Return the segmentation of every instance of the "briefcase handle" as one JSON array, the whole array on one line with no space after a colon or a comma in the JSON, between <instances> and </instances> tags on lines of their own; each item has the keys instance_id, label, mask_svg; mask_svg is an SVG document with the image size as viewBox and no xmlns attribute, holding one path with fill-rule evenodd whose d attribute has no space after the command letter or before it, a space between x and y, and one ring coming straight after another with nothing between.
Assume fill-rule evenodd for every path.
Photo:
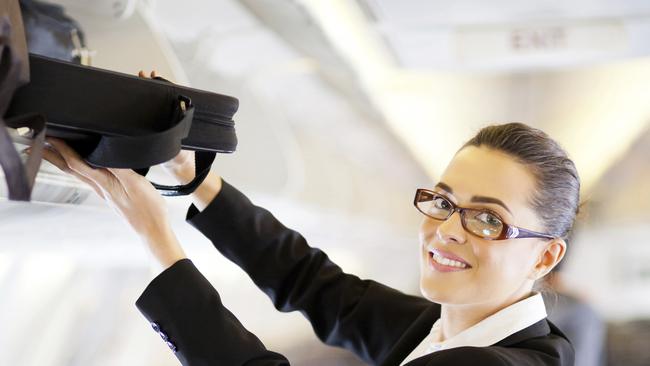
<instances>
[{"instance_id":1,"label":"briefcase handle","mask_svg":"<svg viewBox=\"0 0 650 366\"><path fill-rule=\"evenodd\" d=\"M183 96L179 96L173 107L172 125L163 130L139 135L99 135L99 140L89 153L83 155L88 164L94 167L115 168L124 169L128 168L137 169L145 168L162 163L176 156L181 151L181 141L188 136L193 118L194 109L189 98Z\"/></svg>"},{"instance_id":2,"label":"briefcase handle","mask_svg":"<svg viewBox=\"0 0 650 366\"><path fill-rule=\"evenodd\" d=\"M174 123L167 129L157 132L143 135L131 136L101 136L99 142L85 158L88 164L95 167L131 168L141 175L146 176L150 167L167 161L176 156L181 151L181 141L188 136L193 118L194 108L190 98L180 95L174 107ZM208 174L216 155L214 152L197 152L195 154L195 178L190 182L183 185L163 185L152 182L153 186L165 196L179 196L191 194L203 181Z\"/></svg>"},{"instance_id":3,"label":"briefcase handle","mask_svg":"<svg viewBox=\"0 0 650 366\"><path fill-rule=\"evenodd\" d=\"M199 151L195 151L195 176L188 184L168 186L170 185L162 185L152 182L152 185L164 196L181 196L188 195L194 192L205 179L209 173L216 156L216 152ZM135 169L136 172L145 177L148 172L149 168L145 168L143 169Z\"/></svg>"}]
</instances>

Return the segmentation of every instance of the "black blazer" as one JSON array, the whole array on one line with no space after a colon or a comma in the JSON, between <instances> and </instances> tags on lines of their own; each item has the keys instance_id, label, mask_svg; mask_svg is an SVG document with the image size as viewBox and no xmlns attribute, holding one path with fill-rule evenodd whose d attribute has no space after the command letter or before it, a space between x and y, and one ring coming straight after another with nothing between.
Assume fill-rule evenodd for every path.
<instances>
[{"instance_id":1,"label":"black blazer","mask_svg":"<svg viewBox=\"0 0 650 366\"><path fill-rule=\"evenodd\" d=\"M376 282L345 273L320 250L309 246L300 234L285 227L266 210L255 206L242 194L225 181L221 192L201 213L192 205L187 214L188 222L208 237L222 254L246 271L258 287L268 295L277 309L286 312L298 310L310 321L318 338L327 344L346 348L368 363L374 365L399 365L428 334L433 324L440 316L440 306L423 298L405 294ZM246 330L233 314L224 307L217 292L188 259L183 259L164 271L151 282L135 304L184 365L290 365L283 355L267 350L255 335ZM545 319L489 347L462 347L435 352L411 361L408 366L431 365L485 365L538 365L573 366L574 351L566 337L552 324Z\"/></svg>"}]
</instances>

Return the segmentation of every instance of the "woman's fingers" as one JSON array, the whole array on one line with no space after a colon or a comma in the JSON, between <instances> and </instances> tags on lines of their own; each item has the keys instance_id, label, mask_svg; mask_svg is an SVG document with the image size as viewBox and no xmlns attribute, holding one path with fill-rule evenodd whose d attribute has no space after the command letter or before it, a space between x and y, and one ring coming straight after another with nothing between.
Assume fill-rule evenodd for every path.
<instances>
[{"instance_id":1,"label":"woman's fingers","mask_svg":"<svg viewBox=\"0 0 650 366\"><path fill-rule=\"evenodd\" d=\"M42 151L43 158L48 161L62 171L69 174L75 174L68 166L66 162L60 154L56 151L50 148L49 146L45 146Z\"/></svg>"},{"instance_id":2,"label":"woman's fingers","mask_svg":"<svg viewBox=\"0 0 650 366\"><path fill-rule=\"evenodd\" d=\"M94 169L84 162L80 156L62 140L55 138L47 138L46 141L52 145L56 149L66 162L68 167L77 173L90 179L95 182L100 186L105 186L110 183L109 178L104 170L100 169Z\"/></svg>"},{"instance_id":3,"label":"woman's fingers","mask_svg":"<svg viewBox=\"0 0 650 366\"><path fill-rule=\"evenodd\" d=\"M60 154L56 151L48 147L43 150L43 158L49 162L54 165L62 171L75 177L88 185L104 200L104 196L102 190L98 187L96 183L82 175L81 175L69 168L66 162Z\"/></svg>"},{"instance_id":4,"label":"woman's fingers","mask_svg":"<svg viewBox=\"0 0 650 366\"><path fill-rule=\"evenodd\" d=\"M106 168L122 182L130 182L137 178L139 176L136 172L131 169L110 168Z\"/></svg>"},{"instance_id":5,"label":"woman's fingers","mask_svg":"<svg viewBox=\"0 0 650 366\"><path fill-rule=\"evenodd\" d=\"M63 158L70 169L76 173L88 179L92 184L98 194L105 199L112 197L121 197L124 193L125 188L120 183L114 175L106 169L95 169L86 164L79 155L62 140L50 137L46 139L58 152Z\"/></svg>"},{"instance_id":6,"label":"woman's fingers","mask_svg":"<svg viewBox=\"0 0 650 366\"><path fill-rule=\"evenodd\" d=\"M137 191L137 188L133 189L134 185L138 185L140 183L139 180L141 177L140 175L131 169L107 168L107 169L120 183L127 193L131 193L133 191Z\"/></svg>"},{"instance_id":7,"label":"woman's fingers","mask_svg":"<svg viewBox=\"0 0 650 366\"><path fill-rule=\"evenodd\" d=\"M156 71L154 70L152 70L149 77L153 79L154 78L156 78L158 76ZM142 69L138 72L138 76L143 78L147 78L147 77Z\"/></svg>"},{"instance_id":8,"label":"woman's fingers","mask_svg":"<svg viewBox=\"0 0 650 366\"><path fill-rule=\"evenodd\" d=\"M130 169L104 168L95 169L91 167L83 161L81 157L62 140L54 138L48 138L47 141L60 153L60 158L54 157L50 157L63 169L68 168L71 172L80 177L86 178L86 181L91 184L102 197L106 197L107 194L119 201L119 197L132 192L137 192L141 187L138 174ZM61 159L65 160L62 163Z\"/></svg>"}]
</instances>

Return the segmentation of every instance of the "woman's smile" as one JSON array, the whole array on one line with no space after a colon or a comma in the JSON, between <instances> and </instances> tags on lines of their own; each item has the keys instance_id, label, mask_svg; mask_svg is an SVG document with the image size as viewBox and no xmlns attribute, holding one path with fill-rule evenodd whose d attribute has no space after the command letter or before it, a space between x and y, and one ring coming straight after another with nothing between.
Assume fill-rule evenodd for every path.
<instances>
[{"instance_id":1,"label":"woman's smile","mask_svg":"<svg viewBox=\"0 0 650 366\"><path fill-rule=\"evenodd\" d=\"M448 252L433 248L428 249L428 262L431 267L435 270L441 272L454 272L467 270L473 267L460 257Z\"/></svg>"}]
</instances>

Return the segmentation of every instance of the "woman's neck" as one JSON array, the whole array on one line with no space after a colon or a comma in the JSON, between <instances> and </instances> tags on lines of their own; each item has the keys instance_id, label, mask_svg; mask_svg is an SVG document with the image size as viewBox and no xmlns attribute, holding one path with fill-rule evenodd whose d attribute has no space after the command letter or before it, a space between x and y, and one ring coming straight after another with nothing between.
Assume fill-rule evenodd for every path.
<instances>
[{"instance_id":1,"label":"woman's neck","mask_svg":"<svg viewBox=\"0 0 650 366\"><path fill-rule=\"evenodd\" d=\"M508 298L494 301L467 305L459 305L441 304L441 331L442 341L446 340L455 336L461 332L473 326L486 318L511 305L530 296L531 292L530 288L524 291L518 291Z\"/></svg>"}]
</instances>

